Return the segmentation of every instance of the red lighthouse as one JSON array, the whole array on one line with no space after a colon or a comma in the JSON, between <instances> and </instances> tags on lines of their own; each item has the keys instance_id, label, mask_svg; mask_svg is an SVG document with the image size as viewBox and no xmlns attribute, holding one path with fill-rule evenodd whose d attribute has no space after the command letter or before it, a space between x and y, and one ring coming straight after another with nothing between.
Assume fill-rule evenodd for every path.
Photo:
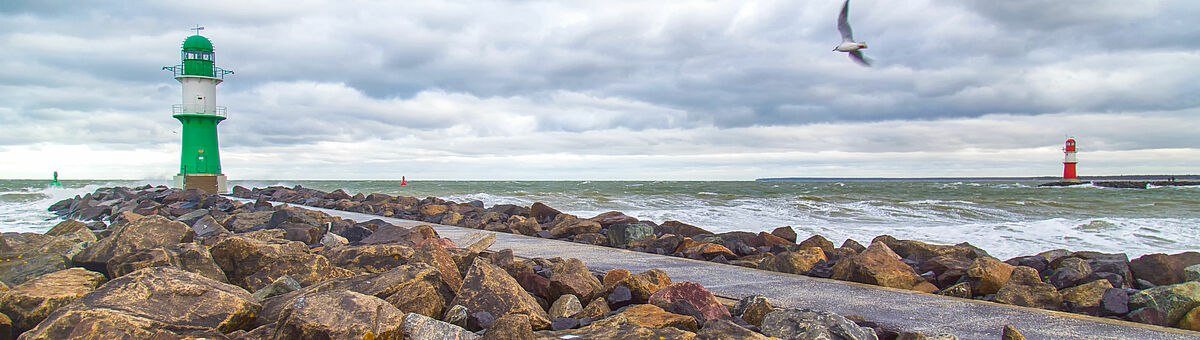
<instances>
[{"instance_id":1,"label":"red lighthouse","mask_svg":"<svg viewBox=\"0 0 1200 340\"><path fill-rule=\"evenodd\" d=\"M1065 182L1080 182L1076 175L1076 166L1077 162L1076 155L1076 141L1072 138L1068 138L1065 144L1064 151L1065 155L1063 165L1064 163L1063 180Z\"/></svg>"}]
</instances>

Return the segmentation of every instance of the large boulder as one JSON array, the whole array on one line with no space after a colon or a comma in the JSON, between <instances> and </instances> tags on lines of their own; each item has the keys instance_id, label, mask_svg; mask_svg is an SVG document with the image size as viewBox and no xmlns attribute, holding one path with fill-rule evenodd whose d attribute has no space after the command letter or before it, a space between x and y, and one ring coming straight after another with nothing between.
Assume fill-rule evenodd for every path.
<instances>
[{"instance_id":1,"label":"large boulder","mask_svg":"<svg viewBox=\"0 0 1200 340\"><path fill-rule=\"evenodd\" d=\"M308 252L307 247L301 242L276 239L261 240L245 235L235 235L223 239L209 249L212 257L216 263L225 273L229 281L233 283L242 283L246 277L253 275L269 265L289 254L304 254Z\"/></svg>"},{"instance_id":2,"label":"large boulder","mask_svg":"<svg viewBox=\"0 0 1200 340\"><path fill-rule=\"evenodd\" d=\"M642 326L633 322L624 314L618 314L611 317L592 323L586 327L556 331L541 331L534 334L537 339L602 339L625 340L660 339L689 340L697 338L695 333L672 327L658 328ZM689 316L679 316L691 320Z\"/></svg>"},{"instance_id":3,"label":"large boulder","mask_svg":"<svg viewBox=\"0 0 1200 340\"><path fill-rule=\"evenodd\" d=\"M441 279L436 268L423 263L416 263L396 267L385 272L363 274L351 277L333 279L268 299L263 302L263 311L258 321L260 325L277 320L283 308L290 304L314 294L331 291L342 290L351 291L380 298L386 300L395 294L401 294L408 286L417 287L421 282L434 283L440 283Z\"/></svg>"},{"instance_id":4,"label":"large boulder","mask_svg":"<svg viewBox=\"0 0 1200 340\"><path fill-rule=\"evenodd\" d=\"M588 219L599 223L604 227L609 227L615 225L633 223L638 222L638 219L624 214L624 213L617 211L609 211Z\"/></svg>"},{"instance_id":5,"label":"large boulder","mask_svg":"<svg viewBox=\"0 0 1200 340\"><path fill-rule=\"evenodd\" d=\"M447 339L466 340L479 338L479 336L461 327L432 318L424 315L413 313L409 313L404 316L404 338L411 339Z\"/></svg>"},{"instance_id":6,"label":"large boulder","mask_svg":"<svg viewBox=\"0 0 1200 340\"><path fill-rule=\"evenodd\" d=\"M0 312L9 317L12 321L13 330L18 334L35 327L57 309L68 304L93 291L105 281L104 275L81 268L71 268L43 275L4 291L0 297Z\"/></svg>"},{"instance_id":7,"label":"large boulder","mask_svg":"<svg viewBox=\"0 0 1200 340\"><path fill-rule=\"evenodd\" d=\"M981 257L975 259L966 269L965 274L973 290L974 295L986 295L996 293L1009 279L1015 267L1009 264L990 257Z\"/></svg>"},{"instance_id":8,"label":"large boulder","mask_svg":"<svg viewBox=\"0 0 1200 340\"><path fill-rule=\"evenodd\" d=\"M496 317L502 317L511 314L524 314L529 316L531 325L535 329L546 329L550 324L548 316L533 296L520 287L515 279L510 276L502 269L491 264L487 260L476 258L465 276L459 293L449 305L461 305L473 312L487 312Z\"/></svg>"},{"instance_id":9,"label":"large boulder","mask_svg":"<svg viewBox=\"0 0 1200 340\"><path fill-rule=\"evenodd\" d=\"M309 295L303 300L289 305L283 309L277 322L278 328L275 333L275 339L404 339L404 328L405 314L379 298L350 291L338 290Z\"/></svg>"},{"instance_id":10,"label":"large boulder","mask_svg":"<svg viewBox=\"0 0 1200 340\"><path fill-rule=\"evenodd\" d=\"M774 308L765 296L757 295L753 295L742 298L734 307L731 314L741 318L748 323L755 326L759 326L766 315L774 311Z\"/></svg>"},{"instance_id":11,"label":"large boulder","mask_svg":"<svg viewBox=\"0 0 1200 340\"><path fill-rule=\"evenodd\" d=\"M58 236L67 235L79 230L91 230L82 222L68 219L59 223L44 233L47 236Z\"/></svg>"},{"instance_id":12,"label":"large boulder","mask_svg":"<svg viewBox=\"0 0 1200 340\"><path fill-rule=\"evenodd\" d=\"M108 261L114 257L126 255L140 250L171 246L180 243L191 242L195 235L194 231L185 224L171 220L158 215L144 217L125 224L119 224L109 227L112 233L107 237L86 248L72 258L72 262L93 271L105 272Z\"/></svg>"},{"instance_id":13,"label":"large boulder","mask_svg":"<svg viewBox=\"0 0 1200 340\"><path fill-rule=\"evenodd\" d=\"M702 328L697 334L696 340L768 340L769 338L759 333L752 331L741 326L732 321L723 319L717 320L710 320L705 323Z\"/></svg>"},{"instance_id":14,"label":"large boulder","mask_svg":"<svg viewBox=\"0 0 1200 340\"><path fill-rule=\"evenodd\" d=\"M1133 310L1148 307L1160 310L1166 313L1166 320L1168 325L1173 325L1179 322L1189 312L1193 309L1200 306L1200 282L1190 281L1185 283L1165 286L1160 286L1144 290L1129 296L1129 309Z\"/></svg>"},{"instance_id":15,"label":"large boulder","mask_svg":"<svg viewBox=\"0 0 1200 340\"><path fill-rule=\"evenodd\" d=\"M798 249L795 251L784 252L774 256L766 258L759 264L758 269L794 274L803 274L811 270L816 263L827 259L822 249L818 247L809 247Z\"/></svg>"},{"instance_id":16,"label":"large boulder","mask_svg":"<svg viewBox=\"0 0 1200 340\"><path fill-rule=\"evenodd\" d=\"M766 315L760 327L761 332L767 336L785 340L816 339L874 340L879 339L873 329L859 326L844 317L830 312L814 311L803 309L790 309L786 310L777 310Z\"/></svg>"},{"instance_id":17,"label":"large boulder","mask_svg":"<svg viewBox=\"0 0 1200 340\"><path fill-rule=\"evenodd\" d=\"M891 236L887 235L881 235L872 240L872 243L881 242L885 244L897 254L903 258L915 260L919 262L923 262L935 257L948 255L966 259L973 259L979 256L973 247L956 245L943 245L931 244L914 240L898 240Z\"/></svg>"},{"instance_id":18,"label":"large boulder","mask_svg":"<svg viewBox=\"0 0 1200 340\"><path fill-rule=\"evenodd\" d=\"M666 272L659 269L651 269L644 272L634 275L626 277L607 289L606 294L611 294L618 287L624 287L630 292L633 303L646 303L651 295L660 289L670 285L672 282Z\"/></svg>"},{"instance_id":19,"label":"large boulder","mask_svg":"<svg viewBox=\"0 0 1200 340\"><path fill-rule=\"evenodd\" d=\"M1091 282L1068 288L1060 291L1063 300L1071 311L1082 312L1090 314L1102 314L1101 306L1102 300L1107 290L1113 288L1112 284L1106 280L1096 280Z\"/></svg>"},{"instance_id":20,"label":"large boulder","mask_svg":"<svg viewBox=\"0 0 1200 340\"><path fill-rule=\"evenodd\" d=\"M357 272L364 273L379 273L407 263L414 253L414 249L408 246L393 244L381 244L379 245L371 245L340 247L325 250L322 254L327 257L332 265Z\"/></svg>"},{"instance_id":21,"label":"large boulder","mask_svg":"<svg viewBox=\"0 0 1200 340\"><path fill-rule=\"evenodd\" d=\"M531 340L535 338L530 325L528 316L520 314L511 314L497 319L495 321L479 339L482 340Z\"/></svg>"},{"instance_id":22,"label":"large boulder","mask_svg":"<svg viewBox=\"0 0 1200 340\"><path fill-rule=\"evenodd\" d=\"M1189 312L1181 319L1177 325L1178 328L1186 329L1194 331L1200 331L1200 307L1196 307Z\"/></svg>"},{"instance_id":23,"label":"large boulder","mask_svg":"<svg viewBox=\"0 0 1200 340\"><path fill-rule=\"evenodd\" d=\"M639 222L626 223L616 224L608 226L607 236L611 245L617 247L626 246L631 241L645 238L653 235L653 227L648 224Z\"/></svg>"},{"instance_id":24,"label":"large boulder","mask_svg":"<svg viewBox=\"0 0 1200 340\"><path fill-rule=\"evenodd\" d=\"M630 324L651 328L661 328L672 327L687 331L696 331L698 327L697 320L690 316L671 313L657 306L649 304L639 304L628 307L624 310L620 314L626 318Z\"/></svg>"},{"instance_id":25,"label":"large boulder","mask_svg":"<svg viewBox=\"0 0 1200 340\"><path fill-rule=\"evenodd\" d=\"M835 247L833 243L827 239L820 235L814 235L798 243L801 248L810 247L817 247L825 251L832 251Z\"/></svg>"},{"instance_id":26,"label":"large boulder","mask_svg":"<svg viewBox=\"0 0 1200 340\"><path fill-rule=\"evenodd\" d=\"M1086 260L1075 257L1067 257L1059 260L1057 266L1048 278L1048 282L1059 289L1075 286L1094 272Z\"/></svg>"},{"instance_id":27,"label":"large boulder","mask_svg":"<svg viewBox=\"0 0 1200 340\"><path fill-rule=\"evenodd\" d=\"M556 299L560 296L569 294L574 295L579 298L581 303L589 302L598 295L602 293L603 287L601 283L580 260L574 258L570 258L565 261L554 266L551 273L548 288L549 298Z\"/></svg>"},{"instance_id":28,"label":"large boulder","mask_svg":"<svg viewBox=\"0 0 1200 340\"><path fill-rule=\"evenodd\" d=\"M695 308L699 310L703 317L703 321L719 319L725 319L731 316L729 310L719 302L712 293L699 284L691 282L684 281L674 283L657 291L650 296L649 303L664 309L671 309L672 304L682 301L689 303Z\"/></svg>"},{"instance_id":29,"label":"large boulder","mask_svg":"<svg viewBox=\"0 0 1200 340\"><path fill-rule=\"evenodd\" d=\"M457 293L463 281L462 274L457 265L453 257L446 248L441 243L435 242L426 242L414 250L412 261L419 263L426 263L438 269L441 278L452 291Z\"/></svg>"},{"instance_id":30,"label":"large boulder","mask_svg":"<svg viewBox=\"0 0 1200 340\"><path fill-rule=\"evenodd\" d=\"M930 293L936 291L936 287L926 281L914 271L912 267L900 261L900 257L895 253L883 242L873 242L866 250L834 265L832 278L842 280L858 282L895 288L916 290Z\"/></svg>"},{"instance_id":31,"label":"large boulder","mask_svg":"<svg viewBox=\"0 0 1200 340\"><path fill-rule=\"evenodd\" d=\"M1036 270L1028 267L1018 266L1013 271L1009 280L999 290L995 296L995 301L1001 303L1052 310L1059 310L1062 303L1062 296L1053 285L1042 282Z\"/></svg>"},{"instance_id":32,"label":"large boulder","mask_svg":"<svg viewBox=\"0 0 1200 340\"><path fill-rule=\"evenodd\" d=\"M1184 282L1183 272L1185 267L1200 264L1200 253L1194 252L1184 252L1170 255L1162 254L1151 254L1142 256L1130 262L1130 267L1135 278L1147 281L1156 285L1170 285Z\"/></svg>"},{"instance_id":33,"label":"large boulder","mask_svg":"<svg viewBox=\"0 0 1200 340\"><path fill-rule=\"evenodd\" d=\"M302 253L285 254L266 264L258 271L241 279L243 280L232 282L250 291L256 291L270 284L283 276L288 276L294 279L303 286L307 286L335 278L354 276L353 272L337 267L331 266L326 258L321 255Z\"/></svg>"},{"instance_id":34,"label":"large boulder","mask_svg":"<svg viewBox=\"0 0 1200 340\"><path fill-rule=\"evenodd\" d=\"M238 287L212 280L196 274L169 267L151 267L134 272L112 280L92 292L61 308L24 336L31 339L65 338L72 334L86 334L90 331L105 331L91 336L117 337L121 334L152 334L159 329L175 332L203 330L214 330L225 333L241 329L250 330L261 307L250 293ZM118 332L111 332L103 325L111 325L115 323L121 327L111 327Z\"/></svg>"},{"instance_id":35,"label":"large boulder","mask_svg":"<svg viewBox=\"0 0 1200 340\"><path fill-rule=\"evenodd\" d=\"M567 214L559 214L551 221L547 223L548 227L547 229L552 236L556 238L568 237L586 233L595 233L601 230L602 226L597 222L589 220L581 219L573 215Z\"/></svg>"},{"instance_id":36,"label":"large boulder","mask_svg":"<svg viewBox=\"0 0 1200 340\"><path fill-rule=\"evenodd\" d=\"M540 202L535 202L530 207L528 216L539 223L547 223L555 219L561 212Z\"/></svg>"},{"instance_id":37,"label":"large boulder","mask_svg":"<svg viewBox=\"0 0 1200 340\"><path fill-rule=\"evenodd\" d=\"M659 227L664 231L660 234L672 234L684 237L694 237L698 235L712 235L713 233L705 229L678 221L670 220L662 223Z\"/></svg>"}]
</instances>

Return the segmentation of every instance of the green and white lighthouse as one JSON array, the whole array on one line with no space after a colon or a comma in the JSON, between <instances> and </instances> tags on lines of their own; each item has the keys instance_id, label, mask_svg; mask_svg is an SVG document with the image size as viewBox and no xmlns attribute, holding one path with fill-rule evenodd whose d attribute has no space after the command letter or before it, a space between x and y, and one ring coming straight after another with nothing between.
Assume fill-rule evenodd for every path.
<instances>
[{"instance_id":1,"label":"green and white lighthouse","mask_svg":"<svg viewBox=\"0 0 1200 340\"><path fill-rule=\"evenodd\" d=\"M198 34L204 27L196 27L197 34L187 37L182 43L181 64L162 68L172 71L175 79L182 83L182 103L173 106L173 117L182 122L182 142L180 172L174 178L175 187L187 189L198 189L212 193L226 193L226 178L222 173L218 148L217 124L226 118L226 107L216 105L216 86L222 82L225 75L234 72L216 67L213 45L208 39Z\"/></svg>"}]
</instances>

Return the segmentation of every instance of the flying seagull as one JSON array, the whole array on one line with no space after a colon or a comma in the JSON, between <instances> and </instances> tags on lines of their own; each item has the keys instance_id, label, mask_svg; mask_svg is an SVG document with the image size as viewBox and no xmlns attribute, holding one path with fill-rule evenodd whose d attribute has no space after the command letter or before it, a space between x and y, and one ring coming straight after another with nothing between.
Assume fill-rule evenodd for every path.
<instances>
[{"instance_id":1,"label":"flying seagull","mask_svg":"<svg viewBox=\"0 0 1200 340\"><path fill-rule=\"evenodd\" d=\"M866 42L855 42L852 35L852 30L847 20L848 12L849 0L846 0L838 18L837 25L839 31L842 37L842 43L835 47L834 51L848 52L850 58L856 62L864 66L870 66L870 61L863 56L861 49L867 48Z\"/></svg>"}]
</instances>

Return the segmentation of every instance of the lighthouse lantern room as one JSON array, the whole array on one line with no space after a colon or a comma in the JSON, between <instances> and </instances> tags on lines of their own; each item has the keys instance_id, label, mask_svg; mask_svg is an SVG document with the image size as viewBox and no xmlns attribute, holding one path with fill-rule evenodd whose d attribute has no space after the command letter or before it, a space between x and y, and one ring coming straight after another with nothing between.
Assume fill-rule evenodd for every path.
<instances>
[{"instance_id":1,"label":"lighthouse lantern room","mask_svg":"<svg viewBox=\"0 0 1200 340\"><path fill-rule=\"evenodd\" d=\"M162 68L173 72L174 78L182 84L182 103L173 106L173 117L182 123L182 141L180 171L174 178L174 187L189 189L198 189L212 193L226 193L226 178L221 171L217 133L217 124L226 119L226 108L216 105L216 86L223 81L224 76L233 72L215 66L215 56L212 43L206 38L198 34L204 27L196 27L196 34L188 37L182 43L181 64Z\"/></svg>"},{"instance_id":2,"label":"lighthouse lantern room","mask_svg":"<svg viewBox=\"0 0 1200 340\"><path fill-rule=\"evenodd\" d=\"M1076 153L1076 142L1074 138L1067 138L1064 149L1063 148L1065 155L1063 165L1064 163L1063 182L1080 182L1076 174L1076 166L1077 162Z\"/></svg>"}]
</instances>

